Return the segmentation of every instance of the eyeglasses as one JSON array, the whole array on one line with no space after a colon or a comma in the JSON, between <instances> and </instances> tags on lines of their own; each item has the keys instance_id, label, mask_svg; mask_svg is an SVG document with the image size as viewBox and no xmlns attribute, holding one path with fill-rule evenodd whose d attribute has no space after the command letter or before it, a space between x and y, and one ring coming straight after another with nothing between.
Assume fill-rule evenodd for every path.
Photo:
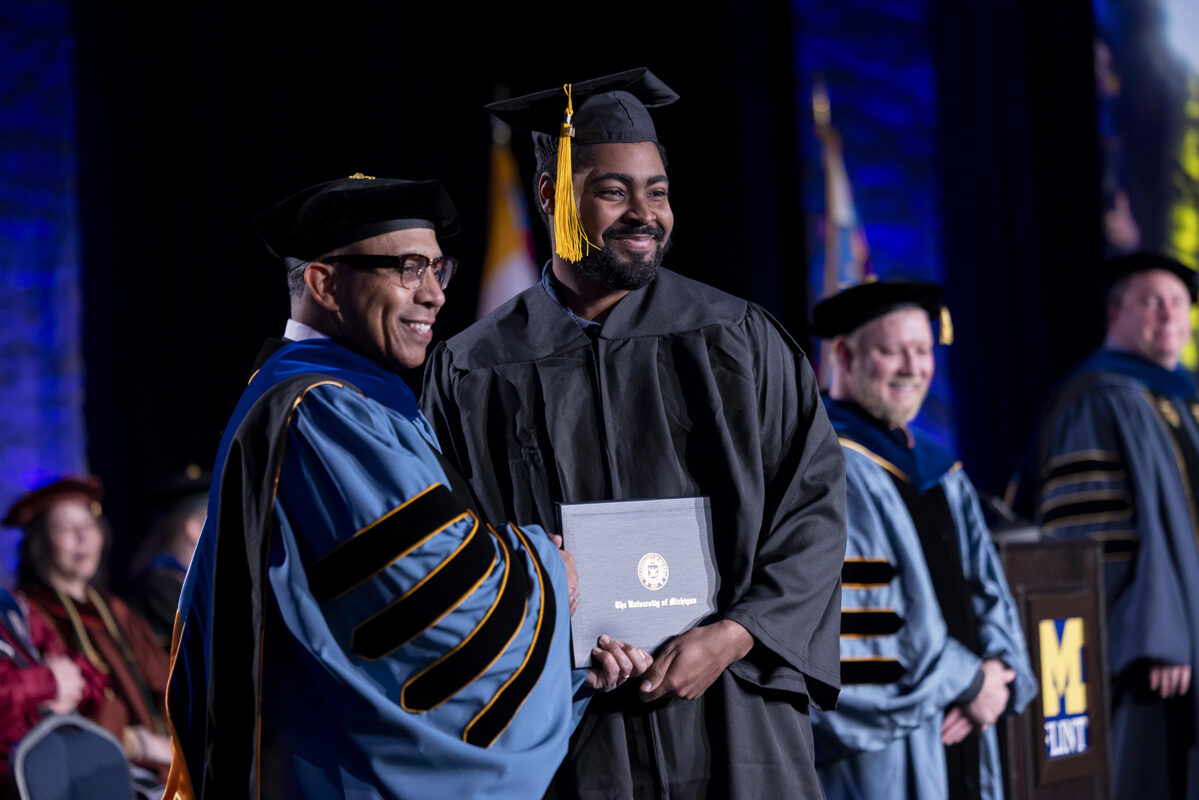
<instances>
[{"instance_id":1,"label":"eyeglasses","mask_svg":"<svg viewBox=\"0 0 1199 800\"><path fill-rule=\"evenodd\" d=\"M432 273L440 288L444 290L448 285L458 266L457 258L443 256L432 259L420 254L386 255L362 254L345 254L324 257L318 260L328 263L339 263L354 269L389 269L398 273L403 287L410 290L415 290L420 287L427 270L432 266Z\"/></svg>"}]
</instances>

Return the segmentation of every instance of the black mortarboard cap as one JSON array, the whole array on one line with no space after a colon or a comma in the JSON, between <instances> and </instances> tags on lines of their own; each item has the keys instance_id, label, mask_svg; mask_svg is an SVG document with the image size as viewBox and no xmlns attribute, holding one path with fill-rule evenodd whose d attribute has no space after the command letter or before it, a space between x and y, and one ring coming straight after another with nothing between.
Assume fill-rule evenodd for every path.
<instances>
[{"instance_id":1,"label":"black mortarboard cap","mask_svg":"<svg viewBox=\"0 0 1199 800\"><path fill-rule=\"evenodd\" d=\"M211 482L211 473L193 463L187 465L183 470L166 476L152 485L150 495L151 504L160 512L170 512L184 506L191 507L205 501Z\"/></svg>"},{"instance_id":2,"label":"black mortarboard cap","mask_svg":"<svg viewBox=\"0 0 1199 800\"><path fill-rule=\"evenodd\" d=\"M926 311L931 319L939 319L941 323L941 344L952 343L952 324L942 303L943 290L939 285L926 282L894 280L866 282L847 288L817 304L812 311L812 334L824 338L831 338L851 333L865 323L901 308L916 306Z\"/></svg>"},{"instance_id":3,"label":"black mortarboard cap","mask_svg":"<svg viewBox=\"0 0 1199 800\"><path fill-rule=\"evenodd\" d=\"M595 245L588 240L579 217L572 189L572 149L567 142L584 146L611 143L657 142L657 134L647 108L663 106L678 100L678 95L644 67L489 104L485 107L513 128L531 131L539 160L552 153L555 140L557 158L553 228L555 254L568 262L576 263Z\"/></svg>"},{"instance_id":4,"label":"black mortarboard cap","mask_svg":"<svg viewBox=\"0 0 1199 800\"><path fill-rule=\"evenodd\" d=\"M438 237L450 236L458 232L458 219L456 210L440 182L434 180L416 181L372 177L357 173L349 177L312 186L261 212L255 219L257 229L271 252L280 258L291 257L308 261L341 247L391 231L421 227L433 229Z\"/></svg>"},{"instance_id":5,"label":"black mortarboard cap","mask_svg":"<svg viewBox=\"0 0 1199 800\"><path fill-rule=\"evenodd\" d=\"M668 105L679 99L678 95L646 68L638 68L570 85L574 114L571 121L575 129L574 143L582 145L630 142L658 142L656 131L647 109ZM533 132L534 141L557 139L567 103L567 98L563 85L555 88L488 104L486 108L513 128Z\"/></svg>"},{"instance_id":6,"label":"black mortarboard cap","mask_svg":"<svg viewBox=\"0 0 1199 800\"><path fill-rule=\"evenodd\" d=\"M1199 273L1176 260L1167 256L1155 253L1141 252L1115 258L1105 262L1103 271L1106 289L1110 289L1114 283L1123 278L1139 272L1158 269L1167 271L1177 276L1187 286L1192 304L1199 301Z\"/></svg>"}]
</instances>

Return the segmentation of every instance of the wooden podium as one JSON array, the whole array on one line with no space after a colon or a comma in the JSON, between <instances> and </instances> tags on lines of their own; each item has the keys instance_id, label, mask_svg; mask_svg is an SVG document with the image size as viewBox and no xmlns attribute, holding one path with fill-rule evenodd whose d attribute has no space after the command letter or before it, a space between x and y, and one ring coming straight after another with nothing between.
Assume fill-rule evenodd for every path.
<instances>
[{"instance_id":1,"label":"wooden podium","mask_svg":"<svg viewBox=\"0 0 1199 800\"><path fill-rule=\"evenodd\" d=\"M1045 541L1027 529L1019 533L996 532L996 543L1026 636L1032 668L1040 683L1040 693L1020 715L1005 716L999 732L1005 751L1007 797L1019 800L1050 800L1110 798L1108 676L1106 661L1105 620L1102 592L1102 545L1091 541Z\"/></svg>"}]
</instances>

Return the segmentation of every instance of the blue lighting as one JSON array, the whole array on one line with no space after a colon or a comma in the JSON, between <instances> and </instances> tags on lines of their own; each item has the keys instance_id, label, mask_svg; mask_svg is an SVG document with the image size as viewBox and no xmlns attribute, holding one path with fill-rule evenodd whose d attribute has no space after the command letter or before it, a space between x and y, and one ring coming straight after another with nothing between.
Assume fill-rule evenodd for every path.
<instances>
[{"instance_id":1,"label":"blue lighting","mask_svg":"<svg viewBox=\"0 0 1199 800\"><path fill-rule=\"evenodd\" d=\"M77 245L76 173L70 5L66 0L11 0L4 4L0 29L0 191L0 377L0 513L21 492L64 473L86 471L83 401L84 372L80 344L81 295ZM0 533L0 583L11 586L18 532L5 528Z\"/></svg>"},{"instance_id":2,"label":"blue lighting","mask_svg":"<svg viewBox=\"0 0 1199 800\"><path fill-rule=\"evenodd\" d=\"M815 218L825 211L825 186L820 151L810 110L812 86L822 77L831 102L831 123L840 136L858 219L869 244L871 272L880 278L903 277L946 283L946 275L940 251L941 216L936 158L937 104L933 58L928 31L928 2L901 0L846 0L833 4L822 0L792 0L796 25L796 81L804 179L804 206ZM936 376L923 410L913 425L947 447L954 448L952 393L945 348L938 348ZM822 297L823 244L819 226L809 225L809 239L815 246L810 270L812 302Z\"/></svg>"}]
</instances>

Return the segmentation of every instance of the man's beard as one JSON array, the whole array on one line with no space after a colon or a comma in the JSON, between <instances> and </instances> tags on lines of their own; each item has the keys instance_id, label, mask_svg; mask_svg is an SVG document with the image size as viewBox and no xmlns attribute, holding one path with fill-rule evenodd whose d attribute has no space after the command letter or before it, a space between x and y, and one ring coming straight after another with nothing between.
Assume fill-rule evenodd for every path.
<instances>
[{"instance_id":1,"label":"man's beard","mask_svg":"<svg viewBox=\"0 0 1199 800\"><path fill-rule=\"evenodd\" d=\"M629 227L614 225L605 230L602 239L606 242L603 248L588 248L588 252L576 265L584 275L607 289L615 291L630 291L642 288L654 280L658 268L671 243L660 226L652 225ZM637 260L623 260L612 251L611 243L614 239L635 235L652 235L658 246Z\"/></svg>"},{"instance_id":2,"label":"man's beard","mask_svg":"<svg viewBox=\"0 0 1199 800\"><path fill-rule=\"evenodd\" d=\"M894 428L903 428L917 416L927 394L927 384L925 384L918 398L909 406L900 405L889 400L879 391L875 391L873 386L867 381L862 385L858 385L855 390L855 401L868 413L876 419Z\"/></svg>"}]
</instances>

